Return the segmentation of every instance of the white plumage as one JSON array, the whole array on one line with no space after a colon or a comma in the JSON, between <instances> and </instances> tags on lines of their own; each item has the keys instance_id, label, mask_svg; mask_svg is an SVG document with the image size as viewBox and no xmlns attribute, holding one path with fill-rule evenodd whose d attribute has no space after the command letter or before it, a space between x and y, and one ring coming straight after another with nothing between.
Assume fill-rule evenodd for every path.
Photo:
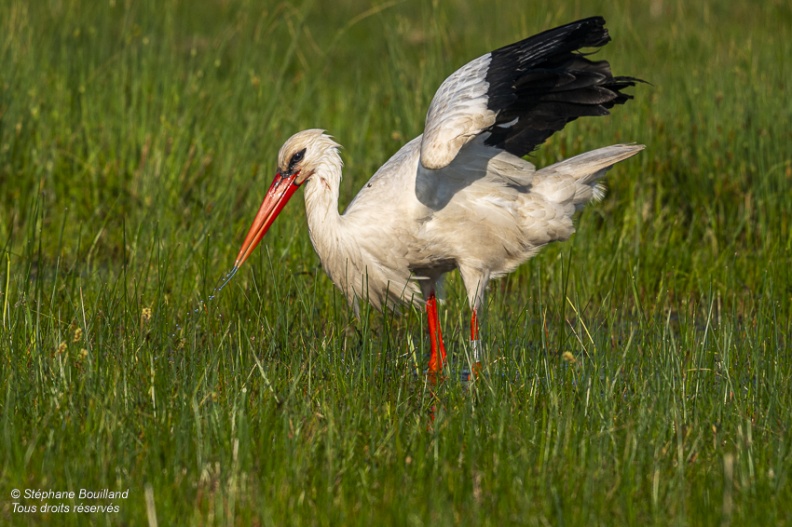
<instances>
[{"instance_id":1,"label":"white plumage","mask_svg":"<svg viewBox=\"0 0 792 527\"><path fill-rule=\"evenodd\" d=\"M472 312L471 329L475 361L479 361L477 314L489 280L509 273L549 243L568 239L574 231L573 214L588 202L603 197L600 179L611 165L639 153L643 145L614 145L585 153L539 170L522 158L554 132L581 115L606 115L608 109L631 98L619 90L634 85L637 79L612 76L607 62L592 62L577 52L580 47L598 47L610 40L601 18L591 18L568 24L482 56L456 71L440 86L428 110L424 134L407 143L379 169L341 215L337 209L342 167L338 144L320 129L300 131L285 142L278 155L278 171L234 265L236 270L255 248L296 188L303 185L310 238L327 274L356 309L360 299L380 308L406 303L427 303L432 350L429 371L434 374L442 368L445 356L436 310L435 291L444 274L459 268Z\"/></svg>"}]
</instances>

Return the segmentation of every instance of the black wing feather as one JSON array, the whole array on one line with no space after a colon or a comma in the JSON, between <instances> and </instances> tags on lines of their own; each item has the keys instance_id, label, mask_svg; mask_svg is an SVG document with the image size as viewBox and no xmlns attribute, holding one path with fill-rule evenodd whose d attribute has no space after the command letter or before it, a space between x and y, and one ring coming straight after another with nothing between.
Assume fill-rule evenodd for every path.
<instances>
[{"instance_id":1,"label":"black wing feather","mask_svg":"<svg viewBox=\"0 0 792 527\"><path fill-rule=\"evenodd\" d=\"M607 61L591 61L580 50L584 48L599 48L611 40L603 17L592 17L549 30L492 52L486 79L489 84L487 106L497 114L496 123L487 130L490 134L485 143L505 150L517 156L526 155L540 145L552 134L579 117L608 115L608 109L633 97L620 91L642 80L631 77L614 77Z\"/></svg>"}]
</instances>

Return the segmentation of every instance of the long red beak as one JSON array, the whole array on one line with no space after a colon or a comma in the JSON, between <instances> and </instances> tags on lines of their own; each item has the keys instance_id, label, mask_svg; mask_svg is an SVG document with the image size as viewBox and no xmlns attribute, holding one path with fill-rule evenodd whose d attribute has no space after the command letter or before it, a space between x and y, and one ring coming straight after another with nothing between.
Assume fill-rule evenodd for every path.
<instances>
[{"instance_id":1,"label":"long red beak","mask_svg":"<svg viewBox=\"0 0 792 527\"><path fill-rule=\"evenodd\" d=\"M278 215L300 185L296 181L299 171L287 176L277 173L246 236L235 262L233 272L241 266L260 242Z\"/></svg>"}]
</instances>

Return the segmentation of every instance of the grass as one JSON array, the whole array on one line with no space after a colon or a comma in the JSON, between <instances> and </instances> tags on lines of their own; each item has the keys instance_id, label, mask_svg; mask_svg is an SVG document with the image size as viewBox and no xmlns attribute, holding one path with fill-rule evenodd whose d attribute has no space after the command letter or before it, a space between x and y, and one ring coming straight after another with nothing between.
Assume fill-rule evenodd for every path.
<instances>
[{"instance_id":1,"label":"grass","mask_svg":"<svg viewBox=\"0 0 792 527\"><path fill-rule=\"evenodd\" d=\"M792 280L792 170L789 93L792 15L787 2L706 2L694 5L659 1L446 3L285 2L10 2L0 4L0 467L0 522L8 524L209 525L790 525ZM583 213L572 241L551 248L491 289L485 330L486 374L470 388L451 379L432 393L414 367L429 353L422 312L407 310L402 317L365 310L358 322L319 266L308 239L301 205L290 205L255 255L216 300L205 302L230 265L274 169L277 148L293 131L325 127L345 146L344 203L403 142L419 133L433 91L454 68L492 48L592 13L606 16L614 40L601 54L620 73L651 81L610 118L581 120L555 136L532 157L538 165L620 140L644 143L648 149L608 174L609 196ZM441 321L456 364L464 354L467 314L460 279L450 277ZM75 490L130 490L126 500L11 499L11 489ZM79 504L118 505L118 513L74 513ZM41 504L70 506L70 513L40 513ZM13 502L39 510L15 514Z\"/></svg>"}]
</instances>

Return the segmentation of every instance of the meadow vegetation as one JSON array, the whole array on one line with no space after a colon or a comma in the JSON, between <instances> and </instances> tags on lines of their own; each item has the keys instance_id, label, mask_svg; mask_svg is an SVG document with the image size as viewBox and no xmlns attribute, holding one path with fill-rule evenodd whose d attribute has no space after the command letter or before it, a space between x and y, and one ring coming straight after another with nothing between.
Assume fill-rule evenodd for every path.
<instances>
[{"instance_id":1,"label":"meadow vegetation","mask_svg":"<svg viewBox=\"0 0 792 527\"><path fill-rule=\"evenodd\" d=\"M0 524L184 525L788 525L792 523L792 341L792 103L792 8L787 0L739 1L444 2L339 0L335 2L7 0L0 7ZM233 259L274 171L277 149L294 131L323 127L344 145L343 205L394 151L420 132L433 91L456 67L498 46L594 13L605 16L614 40L599 53L619 73L648 80L631 91L636 97L609 117L576 121L530 156L538 166L618 141L644 143L647 150L608 173L606 199L580 214L577 234L491 286L483 336L487 356L484 375L470 386L456 380L469 332L465 294L457 275L449 278L440 316L452 359L450 379L432 391L421 372L429 346L421 310L407 309L401 315L365 310L358 321L322 270L309 242L300 198L287 208L255 254L223 291L209 299ZM13 503L41 504L11 497L12 489L129 490L117 513L15 513Z\"/></svg>"}]
</instances>

